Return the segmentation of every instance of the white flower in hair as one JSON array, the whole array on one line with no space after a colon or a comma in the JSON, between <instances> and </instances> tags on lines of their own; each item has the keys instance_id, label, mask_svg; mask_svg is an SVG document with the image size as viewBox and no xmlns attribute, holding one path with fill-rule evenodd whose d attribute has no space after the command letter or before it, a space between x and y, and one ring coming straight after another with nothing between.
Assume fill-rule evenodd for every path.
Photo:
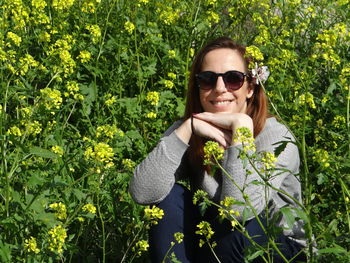
<instances>
[{"instance_id":1,"label":"white flower in hair","mask_svg":"<svg viewBox=\"0 0 350 263\"><path fill-rule=\"evenodd\" d=\"M256 78L256 84L259 84L259 81L263 83L267 80L270 74L270 71L269 71L267 66L258 66L257 62L256 64L255 62L255 69L252 69L251 72L252 73L252 77Z\"/></svg>"}]
</instances>

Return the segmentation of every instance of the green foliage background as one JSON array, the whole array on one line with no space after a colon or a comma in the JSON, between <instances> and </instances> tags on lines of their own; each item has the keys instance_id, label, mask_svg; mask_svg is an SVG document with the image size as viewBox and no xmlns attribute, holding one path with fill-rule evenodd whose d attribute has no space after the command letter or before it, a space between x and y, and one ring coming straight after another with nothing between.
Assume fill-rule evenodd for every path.
<instances>
[{"instance_id":1,"label":"green foliage background","mask_svg":"<svg viewBox=\"0 0 350 263\"><path fill-rule=\"evenodd\" d=\"M146 261L147 252L139 257L132 248L140 240L147 239L142 207L135 204L128 193L128 182L134 168L155 145L166 128L183 113L189 67L196 51L208 40L224 35L229 36L243 44L258 46L265 56L264 64L269 66L271 76L265 85L271 104L271 111L295 133L302 158L301 177L305 202L312 228L306 230L309 237L315 236L320 251L314 262L349 262L350 220L349 216L350 150L350 62L349 1L303 0L280 1L254 0L174 0L170 1L140 0L134 1L110 0L0 0L0 166L0 262L111 262ZM51 230L58 225L64 226L68 236L62 239L62 253L57 246L52 249ZM54 203L62 203L66 208L66 215L59 219L59 212L49 206ZM159 101L153 105L146 95L151 91L158 91ZM27 246L31 237L35 238L39 252ZM96 214L83 209L87 203L96 206Z\"/></svg>"}]
</instances>

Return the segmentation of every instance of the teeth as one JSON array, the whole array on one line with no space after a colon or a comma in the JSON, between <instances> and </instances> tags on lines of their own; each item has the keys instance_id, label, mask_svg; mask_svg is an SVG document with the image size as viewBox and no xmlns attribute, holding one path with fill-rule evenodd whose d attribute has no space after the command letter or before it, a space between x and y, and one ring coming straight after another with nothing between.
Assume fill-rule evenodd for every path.
<instances>
[{"instance_id":1,"label":"teeth","mask_svg":"<svg viewBox=\"0 0 350 263\"><path fill-rule=\"evenodd\" d=\"M228 101L213 101L212 103L215 105L221 105L228 104L232 101L226 100Z\"/></svg>"}]
</instances>

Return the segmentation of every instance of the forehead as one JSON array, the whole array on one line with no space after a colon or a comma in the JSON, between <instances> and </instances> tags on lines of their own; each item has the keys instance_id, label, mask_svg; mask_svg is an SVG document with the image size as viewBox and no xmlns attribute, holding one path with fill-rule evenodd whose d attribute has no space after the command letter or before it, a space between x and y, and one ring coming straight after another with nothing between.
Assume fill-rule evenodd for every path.
<instances>
[{"instance_id":1,"label":"forehead","mask_svg":"<svg viewBox=\"0 0 350 263\"><path fill-rule=\"evenodd\" d=\"M211 71L219 73L223 73L230 70L236 70L240 71L245 72L246 67L245 62L241 54L236 50L228 48L219 48L221 49L216 49L209 52L205 55L203 61L201 69L203 71Z\"/></svg>"}]
</instances>

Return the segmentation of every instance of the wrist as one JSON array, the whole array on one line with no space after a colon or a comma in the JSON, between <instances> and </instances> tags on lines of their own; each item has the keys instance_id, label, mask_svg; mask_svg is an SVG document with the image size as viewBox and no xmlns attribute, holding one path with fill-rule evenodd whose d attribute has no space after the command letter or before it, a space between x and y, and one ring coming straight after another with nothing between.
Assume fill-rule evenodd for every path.
<instances>
[{"instance_id":1,"label":"wrist","mask_svg":"<svg viewBox=\"0 0 350 263\"><path fill-rule=\"evenodd\" d=\"M175 130L175 131L177 135L184 143L188 144L192 135L192 131L193 133L191 126L191 118L188 118L188 119L184 121L182 125Z\"/></svg>"}]
</instances>

